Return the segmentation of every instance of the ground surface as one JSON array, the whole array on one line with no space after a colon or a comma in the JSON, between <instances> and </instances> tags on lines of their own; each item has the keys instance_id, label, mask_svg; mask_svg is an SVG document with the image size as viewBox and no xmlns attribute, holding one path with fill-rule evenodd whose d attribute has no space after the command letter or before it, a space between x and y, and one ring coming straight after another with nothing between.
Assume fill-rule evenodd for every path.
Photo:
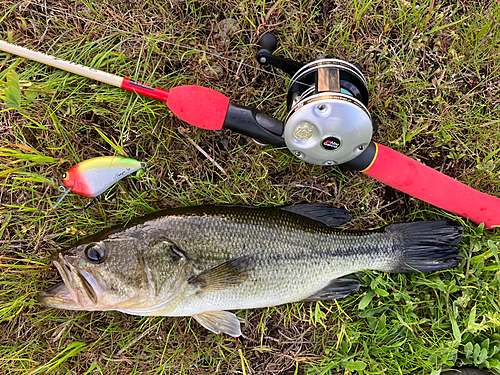
<instances>
[{"instance_id":1,"label":"ground surface","mask_svg":"<svg viewBox=\"0 0 500 375\"><path fill-rule=\"evenodd\" d=\"M50 264L49 253L103 227L162 208L207 203L226 203L269 206L302 202L319 202L349 209L355 217L350 228L365 229L401 221L458 218L372 180L365 175L303 164L286 151L257 145L248 138L225 131L213 132L192 128L173 117L163 103L0 52L0 224L0 374L198 374L221 373L260 374L323 374L338 373L393 374L436 374L455 365L474 364L500 374L500 332L498 231L485 231L467 221L460 250L464 259L457 269L425 275L389 275L373 272L358 275L363 289L348 298L334 302L297 304L237 313L247 321L242 330L246 338L235 339L208 332L189 318L135 317L115 312L71 312L43 308L33 299L37 292L61 279ZM180 84L198 84L224 92L233 102L253 106L283 119L287 78L257 69L255 44L262 32L273 31L281 42L276 54L302 61L331 56L362 64L370 86L370 109L381 127L375 139L479 190L499 196L500 10L499 2L381 1L256 1L50 1L0 1L0 37L27 47L167 89ZM120 152L147 163L153 178L162 180L162 188L155 192L140 188L144 178L132 175L104 194L102 201L89 209L85 218L80 208L89 200L72 193L54 210L62 173L81 160ZM21 86L16 89L15 71Z\"/></svg>"}]
</instances>

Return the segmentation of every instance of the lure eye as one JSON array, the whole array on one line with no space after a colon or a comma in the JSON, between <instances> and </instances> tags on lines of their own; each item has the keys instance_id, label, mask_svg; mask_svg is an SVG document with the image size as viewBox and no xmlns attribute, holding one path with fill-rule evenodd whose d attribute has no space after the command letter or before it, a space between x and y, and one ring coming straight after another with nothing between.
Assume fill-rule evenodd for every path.
<instances>
[{"instance_id":1,"label":"lure eye","mask_svg":"<svg viewBox=\"0 0 500 375\"><path fill-rule=\"evenodd\" d=\"M69 177L68 173L66 171L62 176L63 180L67 180Z\"/></svg>"},{"instance_id":2,"label":"lure eye","mask_svg":"<svg viewBox=\"0 0 500 375\"><path fill-rule=\"evenodd\" d=\"M84 251L86 259L92 263L97 264L101 263L104 259L105 255L104 248L94 243L88 245L87 246Z\"/></svg>"}]
</instances>

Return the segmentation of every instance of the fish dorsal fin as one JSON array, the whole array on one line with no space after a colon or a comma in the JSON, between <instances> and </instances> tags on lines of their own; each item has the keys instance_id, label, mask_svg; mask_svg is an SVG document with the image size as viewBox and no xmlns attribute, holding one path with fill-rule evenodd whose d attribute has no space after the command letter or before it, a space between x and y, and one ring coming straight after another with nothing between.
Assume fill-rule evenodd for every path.
<instances>
[{"instance_id":1,"label":"fish dorsal fin","mask_svg":"<svg viewBox=\"0 0 500 375\"><path fill-rule=\"evenodd\" d=\"M328 285L309 297L303 300L303 302L309 302L325 300L331 300L343 298L353 292L358 291L360 286L360 282L356 280L341 278L332 280Z\"/></svg>"},{"instance_id":2,"label":"fish dorsal fin","mask_svg":"<svg viewBox=\"0 0 500 375\"><path fill-rule=\"evenodd\" d=\"M310 204L298 204L284 207L280 207L281 210L297 214L322 223L330 227L334 227L342 225L350 221L352 218L351 214L346 210L337 208L324 204L308 203Z\"/></svg>"},{"instance_id":3,"label":"fish dorsal fin","mask_svg":"<svg viewBox=\"0 0 500 375\"><path fill-rule=\"evenodd\" d=\"M202 326L211 331L217 334L221 333L225 333L231 336L236 337L241 336L240 322L236 316L232 313L225 311L216 311L212 312L206 312L198 314L193 316Z\"/></svg>"},{"instance_id":4,"label":"fish dorsal fin","mask_svg":"<svg viewBox=\"0 0 500 375\"><path fill-rule=\"evenodd\" d=\"M204 271L188 280L189 284L199 287L197 293L224 289L228 287L239 285L246 280L249 274L255 268L255 262L252 257L247 255L232 259L222 263L214 267Z\"/></svg>"}]
</instances>

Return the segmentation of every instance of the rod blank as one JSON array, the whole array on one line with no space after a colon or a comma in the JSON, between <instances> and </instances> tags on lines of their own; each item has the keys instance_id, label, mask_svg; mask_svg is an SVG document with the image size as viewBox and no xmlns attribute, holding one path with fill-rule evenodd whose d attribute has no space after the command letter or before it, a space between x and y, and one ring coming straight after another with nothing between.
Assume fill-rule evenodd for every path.
<instances>
[{"instance_id":1,"label":"rod blank","mask_svg":"<svg viewBox=\"0 0 500 375\"><path fill-rule=\"evenodd\" d=\"M121 88L122 84L123 78L106 72L95 69L79 64L60 59L53 56L31 50L0 40L0 50L22 57L42 63L56 68L105 83Z\"/></svg>"}]
</instances>

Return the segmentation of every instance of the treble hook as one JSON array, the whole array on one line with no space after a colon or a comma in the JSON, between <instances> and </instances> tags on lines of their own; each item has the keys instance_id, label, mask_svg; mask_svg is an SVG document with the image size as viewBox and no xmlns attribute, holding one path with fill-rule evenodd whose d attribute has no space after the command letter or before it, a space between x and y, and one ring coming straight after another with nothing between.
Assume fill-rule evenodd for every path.
<instances>
[{"instance_id":1,"label":"treble hook","mask_svg":"<svg viewBox=\"0 0 500 375\"><path fill-rule=\"evenodd\" d=\"M83 217L86 218L86 210L92 206L94 204L100 202L101 198L100 194L99 196L93 197L93 199L86 204L83 208Z\"/></svg>"},{"instance_id":2,"label":"treble hook","mask_svg":"<svg viewBox=\"0 0 500 375\"><path fill-rule=\"evenodd\" d=\"M147 166L146 163L142 162L141 161L141 166L145 174L146 183L147 183L149 189L153 191L157 191L157 190L161 189L162 185L161 179L158 180L158 185L156 188L152 186L150 174L149 170L147 170Z\"/></svg>"}]
</instances>

